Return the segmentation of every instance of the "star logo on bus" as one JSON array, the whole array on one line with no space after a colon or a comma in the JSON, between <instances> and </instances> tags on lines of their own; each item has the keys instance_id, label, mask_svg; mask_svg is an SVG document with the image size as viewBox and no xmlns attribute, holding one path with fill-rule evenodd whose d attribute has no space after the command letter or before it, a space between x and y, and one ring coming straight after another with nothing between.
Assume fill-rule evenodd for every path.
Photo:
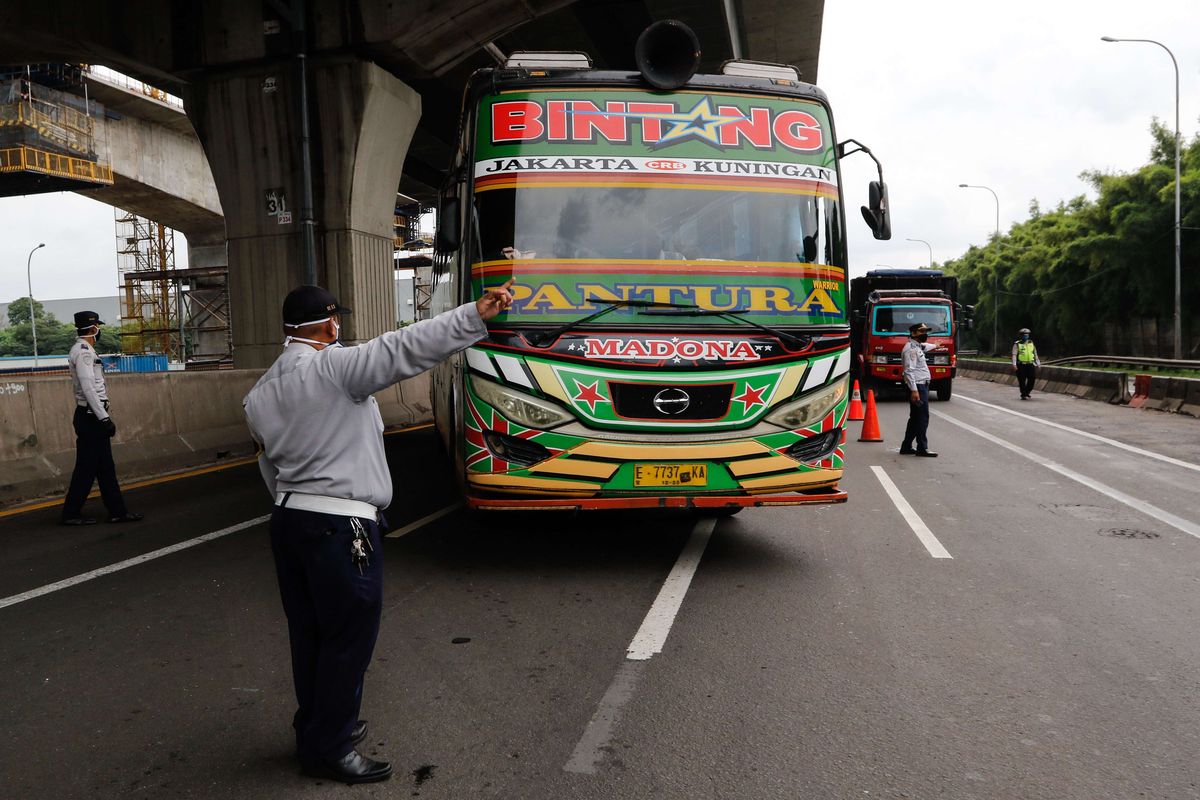
<instances>
[{"instance_id":1,"label":"star logo on bus","mask_svg":"<svg viewBox=\"0 0 1200 800\"><path fill-rule=\"evenodd\" d=\"M654 146L661 147L688 138L698 138L718 147L722 147L718 138L718 131L721 126L743 118L739 116L722 116L712 111L709 98L704 97L690 111L667 115L662 115L658 118L671 123L669 128Z\"/></svg>"},{"instance_id":2,"label":"star logo on bus","mask_svg":"<svg viewBox=\"0 0 1200 800\"><path fill-rule=\"evenodd\" d=\"M574 379L575 386L578 392L572 399L577 403L582 402L587 403L590 412L594 414L598 403L610 403L611 401L603 396L598 390L598 380L586 385L577 379Z\"/></svg>"},{"instance_id":3,"label":"star logo on bus","mask_svg":"<svg viewBox=\"0 0 1200 800\"><path fill-rule=\"evenodd\" d=\"M763 393L767 390L768 384L758 388L754 388L747 382L741 395L733 397L732 400L743 404L743 414L748 414L757 406L766 406L766 402L762 397Z\"/></svg>"}]
</instances>

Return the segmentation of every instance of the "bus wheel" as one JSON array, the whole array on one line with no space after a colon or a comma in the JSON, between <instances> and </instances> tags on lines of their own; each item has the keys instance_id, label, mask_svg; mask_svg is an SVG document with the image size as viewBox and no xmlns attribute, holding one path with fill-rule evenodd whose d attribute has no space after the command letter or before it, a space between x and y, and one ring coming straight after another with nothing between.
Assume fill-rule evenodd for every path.
<instances>
[{"instance_id":1,"label":"bus wheel","mask_svg":"<svg viewBox=\"0 0 1200 800\"><path fill-rule=\"evenodd\" d=\"M934 382L934 388L937 394L938 401L950 401L952 394L952 383L951 379L944 379Z\"/></svg>"}]
</instances>

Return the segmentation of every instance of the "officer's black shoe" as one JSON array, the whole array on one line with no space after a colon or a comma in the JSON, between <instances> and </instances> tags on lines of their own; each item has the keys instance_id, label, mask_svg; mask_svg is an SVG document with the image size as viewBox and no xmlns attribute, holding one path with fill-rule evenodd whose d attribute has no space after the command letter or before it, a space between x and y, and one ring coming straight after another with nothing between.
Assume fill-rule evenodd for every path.
<instances>
[{"instance_id":1,"label":"officer's black shoe","mask_svg":"<svg viewBox=\"0 0 1200 800\"><path fill-rule=\"evenodd\" d=\"M302 771L311 777L331 779L348 784L368 783L387 780L392 775L392 768L389 762L376 761L359 753L355 749L339 759L302 762Z\"/></svg>"},{"instance_id":2,"label":"officer's black shoe","mask_svg":"<svg viewBox=\"0 0 1200 800\"><path fill-rule=\"evenodd\" d=\"M108 522L113 523L136 522L144 519L144 514L137 512L127 512L122 515L116 515L110 516Z\"/></svg>"},{"instance_id":3,"label":"officer's black shoe","mask_svg":"<svg viewBox=\"0 0 1200 800\"><path fill-rule=\"evenodd\" d=\"M97 520L95 518L85 517L65 517L60 519L59 525L70 526L84 526L97 524Z\"/></svg>"},{"instance_id":4,"label":"officer's black shoe","mask_svg":"<svg viewBox=\"0 0 1200 800\"><path fill-rule=\"evenodd\" d=\"M907 448L901 447L898 452L903 455L912 455L917 453L917 451L911 448Z\"/></svg>"},{"instance_id":5,"label":"officer's black shoe","mask_svg":"<svg viewBox=\"0 0 1200 800\"><path fill-rule=\"evenodd\" d=\"M926 450L917 450L914 454L918 457L930 457L928 458L938 457L938 453L932 451Z\"/></svg>"},{"instance_id":6,"label":"officer's black shoe","mask_svg":"<svg viewBox=\"0 0 1200 800\"><path fill-rule=\"evenodd\" d=\"M367 737L368 731L367 722L362 720L358 720L351 733L350 740L350 744L357 744Z\"/></svg>"}]
</instances>

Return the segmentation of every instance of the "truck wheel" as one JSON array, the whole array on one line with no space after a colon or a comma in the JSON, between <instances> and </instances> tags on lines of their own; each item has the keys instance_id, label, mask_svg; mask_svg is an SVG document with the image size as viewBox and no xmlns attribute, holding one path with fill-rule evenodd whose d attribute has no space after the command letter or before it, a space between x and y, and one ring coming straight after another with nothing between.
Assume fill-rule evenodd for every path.
<instances>
[{"instance_id":1,"label":"truck wheel","mask_svg":"<svg viewBox=\"0 0 1200 800\"><path fill-rule=\"evenodd\" d=\"M952 394L952 382L949 378L934 382L938 401L950 401Z\"/></svg>"}]
</instances>

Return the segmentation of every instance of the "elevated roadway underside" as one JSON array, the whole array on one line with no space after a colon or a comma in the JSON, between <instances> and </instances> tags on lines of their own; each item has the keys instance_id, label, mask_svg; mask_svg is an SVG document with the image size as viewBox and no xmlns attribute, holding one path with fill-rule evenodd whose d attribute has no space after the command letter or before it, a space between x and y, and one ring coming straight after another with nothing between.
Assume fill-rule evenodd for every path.
<instances>
[{"instance_id":1,"label":"elevated roadway underside","mask_svg":"<svg viewBox=\"0 0 1200 800\"><path fill-rule=\"evenodd\" d=\"M953 402L935 403L930 435L938 460L896 454L907 411L903 400L880 403L883 444L848 442L847 505L753 510L717 523L659 654L634 662L625 657L686 543L703 534L693 517L466 517L455 511L420 523L451 504L435 438L426 429L390 437L397 502L388 515L399 536L385 542L386 586L383 631L367 681L363 716L371 722L366 751L395 761L392 782L355 791L363 796L440 798L919 797L994 798L1198 797L1194 754L1200 737L1200 642L1194 634L1200 570L1200 436L1195 419L1046 395L1021 403L1014 388L960 379ZM148 516L140 526L61 529L50 510L0 518L0 593L9 597L184 542L195 546L0 609L0 796L72 798L163 797L321 798L343 790L300 777L292 760L289 654L263 517L270 509L252 464L132 491L129 502ZM915 518L949 558L939 558L913 531Z\"/></svg>"},{"instance_id":2,"label":"elevated roadway underside","mask_svg":"<svg viewBox=\"0 0 1200 800\"><path fill-rule=\"evenodd\" d=\"M310 55L313 60L351 55L372 60L421 94L422 118L407 157L401 193L430 202L451 155L465 79L476 69L496 64L483 47L490 43L504 53L520 50L580 50L591 54L600 68L632 69L635 38L652 20L681 18L697 31L704 56L703 69L714 69L734 54L735 41L744 58L796 64L806 81L816 82L824 0L733 0L731 21L725 0L533 0L416 2L310 0ZM192 4L156 0L135 4L105 0L84 4L66 0L12 0L0 6L0 50L4 62L17 64L49 61L86 62L106 65L176 94L184 94L190 81L215 72L234 73L274 62L287 64L296 48L288 17L296 3L280 0L259 4L228 0Z\"/></svg>"}]
</instances>

